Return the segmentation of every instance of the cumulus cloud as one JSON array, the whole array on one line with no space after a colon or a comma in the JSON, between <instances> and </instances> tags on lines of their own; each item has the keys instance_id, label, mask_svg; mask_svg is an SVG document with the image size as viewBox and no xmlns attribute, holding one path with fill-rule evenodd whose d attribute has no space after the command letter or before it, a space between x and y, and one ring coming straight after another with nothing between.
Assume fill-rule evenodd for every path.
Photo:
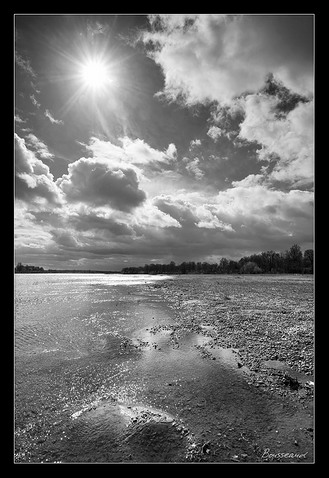
<instances>
[{"instance_id":1,"label":"cumulus cloud","mask_svg":"<svg viewBox=\"0 0 329 478\"><path fill-rule=\"evenodd\" d=\"M203 230L207 231L208 254L214 253L227 254L233 258L237 251L248 253L257 252L271 248L275 250L284 250L288 241L298 240L300 244L309 246L312 242L313 236L313 192L297 190L283 191L271 189L267 185L262 183L262 175L252 175L248 180L234 181L234 186L224 191L220 191L216 196L206 196L199 194L190 193L175 195L158 196L154 201L158 208L175 218L182 226L182 230L177 232L181 241L183 237L186 243L204 242Z\"/></svg>"},{"instance_id":2,"label":"cumulus cloud","mask_svg":"<svg viewBox=\"0 0 329 478\"><path fill-rule=\"evenodd\" d=\"M175 160L177 157L177 149L175 145L176 144L170 143L166 151L166 156L168 159Z\"/></svg>"},{"instance_id":3,"label":"cumulus cloud","mask_svg":"<svg viewBox=\"0 0 329 478\"><path fill-rule=\"evenodd\" d=\"M140 38L149 48L149 55L162 69L166 81L162 94L170 100L175 101L181 97L189 105L211 101L225 103L247 91L258 91L263 85L265 76L271 72L295 91L305 94L311 93L313 88L312 31L312 16L292 15L283 16L269 15L226 15L212 14L190 15L166 15L153 15L150 19L152 30L143 33Z\"/></svg>"},{"instance_id":4,"label":"cumulus cloud","mask_svg":"<svg viewBox=\"0 0 329 478\"><path fill-rule=\"evenodd\" d=\"M83 258L90 264L96 265L96 259L106 261L110 258L122 268L123 258L130 257L131 263L136 265L148 262L150 257L157 257L162 261L205 260L209 257L235 257L269 249L282 250L287 249L287 241L298 242L303 246L309 247L312 239L313 192L294 190L286 192L269 189L261 180L260 175L251 175L248 179L234 182L234 186L215 195L205 195L199 192L184 192L157 196L151 200L147 199L137 209L126 211L115 209L106 205L99 206L83 203L67 202L60 211L35 212L35 228L29 215L22 214L22 220L31 222L30 230L38 230L38 225L42 219L48 227L43 226L44 239L42 247L35 250L40 255L48 253L60 260L79 260ZM21 234L19 250L32 257L31 247L35 244L35 236L27 234L24 239Z\"/></svg>"},{"instance_id":5,"label":"cumulus cloud","mask_svg":"<svg viewBox=\"0 0 329 478\"><path fill-rule=\"evenodd\" d=\"M153 202L157 207L159 209L172 217L182 226L189 229L201 228L212 229L216 229L222 231L233 231L231 225L222 221L214 212L216 213L216 208L212 205L205 202L201 204L197 202L193 201L193 195L189 196L190 201L186 200L179 196L167 195L162 195L154 198ZM200 233L194 232L196 236Z\"/></svg>"},{"instance_id":6,"label":"cumulus cloud","mask_svg":"<svg viewBox=\"0 0 329 478\"><path fill-rule=\"evenodd\" d=\"M25 140L21 138L15 133L15 191L17 199L22 199L26 201L38 199L45 199L49 202L55 204L60 205L62 202L61 194L54 182L54 178L50 171L48 166L43 163L40 159L36 158L35 154L26 147Z\"/></svg>"},{"instance_id":7,"label":"cumulus cloud","mask_svg":"<svg viewBox=\"0 0 329 478\"><path fill-rule=\"evenodd\" d=\"M91 138L89 144L85 146L87 150L91 151L94 157L101 157L117 164L128 164L135 165L139 167L154 164L166 164L176 159L177 155L177 151L176 147L173 143L169 144L166 151L160 151L148 145L145 141L138 138L134 139L134 140L126 136L118 139L122 146L115 145L109 141L104 141L94 137Z\"/></svg>"},{"instance_id":8,"label":"cumulus cloud","mask_svg":"<svg viewBox=\"0 0 329 478\"><path fill-rule=\"evenodd\" d=\"M134 215L130 220L130 224L142 235L145 237L149 229L181 228L180 222L167 212L163 211L156 203L153 199L145 202L142 207L137 210Z\"/></svg>"},{"instance_id":9,"label":"cumulus cloud","mask_svg":"<svg viewBox=\"0 0 329 478\"><path fill-rule=\"evenodd\" d=\"M197 157L192 160L189 161L186 166L186 170L193 174L196 179L199 180L203 178L204 177L204 173L199 167L200 160Z\"/></svg>"},{"instance_id":10,"label":"cumulus cloud","mask_svg":"<svg viewBox=\"0 0 329 478\"><path fill-rule=\"evenodd\" d=\"M193 207L192 204L185 200L176 198L172 196L166 195L161 195L161 196L154 198L153 202L159 210L172 217L180 224L186 226L191 226L195 225L198 221L192 210Z\"/></svg>"},{"instance_id":11,"label":"cumulus cloud","mask_svg":"<svg viewBox=\"0 0 329 478\"><path fill-rule=\"evenodd\" d=\"M223 133L222 129L217 126L213 125L209 128L209 129L207 133L209 137L211 137L214 141L223 135Z\"/></svg>"},{"instance_id":12,"label":"cumulus cloud","mask_svg":"<svg viewBox=\"0 0 329 478\"><path fill-rule=\"evenodd\" d=\"M128 211L142 204L146 197L145 193L139 188L138 179L136 173L133 169L125 167L112 167L106 162L99 159L91 158L82 158L68 165L68 173L57 180L58 187L64 192L67 199L73 201L96 205L108 205L116 209L124 211Z\"/></svg>"},{"instance_id":13,"label":"cumulus cloud","mask_svg":"<svg viewBox=\"0 0 329 478\"><path fill-rule=\"evenodd\" d=\"M32 133L29 133L25 138L30 147L34 148L33 149L38 155L40 157L43 159L53 159L54 155L53 154L49 152L47 145L38 138Z\"/></svg>"},{"instance_id":14,"label":"cumulus cloud","mask_svg":"<svg viewBox=\"0 0 329 478\"><path fill-rule=\"evenodd\" d=\"M73 248L75 249L81 247L82 243L76 239L76 238L71 232L66 229L54 229L50 231L52 236L55 242L60 246L62 246L66 248Z\"/></svg>"},{"instance_id":15,"label":"cumulus cloud","mask_svg":"<svg viewBox=\"0 0 329 478\"><path fill-rule=\"evenodd\" d=\"M258 142L262 147L258 152L259 159L271 161L274 157L278 157L275 166L269 176L270 180L284 181L294 184L298 182L311 183L313 179L313 163L314 159L313 150L313 100L306 103L300 103L291 111L282 118L277 118L277 110L278 98L260 94L252 94L243 99L245 113L245 117L240 126L239 138L252 142Z\"/></svg>"},{"instance_id":16,"label":"cumulus cloud","mask_svg":"<svg viewBox=\"0 0 329 478\"><path fill-rule=\"evenodd\" d=\"M230 220L235 231L243 225L243 237L247 238L251 244L258 232L259 236L256 242L266 247L266 241L271 241L270 237L279 237L282 241L291 235L300 234L300 240L312 242L313 204L313 193L309 191L291 190L286 192L269 188L263 184L258 184L259 176L255 175L248 180L234 181L234 187L218 193L216 201L216 210L224 220Z\"/></svg>"},{"instance_id":17,"label":"cumulus cloud","mask_svg":"<svg viewBox=\"0 0 329 478\"><path fill-rule=\"evenodd\" d=\"M112 213L112 211L107 210L103 211L92 208L85 208L87 209L75 212L69 216L69 224L77 231L95 231L99 234L103 233L105 235L110 234L116 236L133 236L133 229L129 224L117 219Z\"/></svg>"},{"instance_id":18,"label":"cumulus cloud","mask_svg":"<svg viewBox=\"0 0 329 478\"><path fill-rule=\"evenodd\" d=\"M201 146L201 140L199 139L193 139L195 140L191 140L190 145L190 149L191 149L196 146Z\"/></svg>"},{"instance_id":19,"label":"cumulus cloud","mask_svg":"<svg viewBox=\"0 0 329 478\"><path fill-rule=\"evenodd\" d=\"M313 179L313 68L312 25L313 19L311 15L230 15L202 14L174 15L150 15L151 31L143 32L140 37L148 49L149 56L162 68L165 84L162 94L170 101L182 102L187 105L212 103L210 123L207 134L217 143L230 140L235 147L243 147L249 142L261 145L257 153L259 160L272 162L268 172L263 167L262 172L268 181L284 183L290 188L310 186ZM185 167L199 180L203 174L196 159Z\"/></svg>"}]
</instances>

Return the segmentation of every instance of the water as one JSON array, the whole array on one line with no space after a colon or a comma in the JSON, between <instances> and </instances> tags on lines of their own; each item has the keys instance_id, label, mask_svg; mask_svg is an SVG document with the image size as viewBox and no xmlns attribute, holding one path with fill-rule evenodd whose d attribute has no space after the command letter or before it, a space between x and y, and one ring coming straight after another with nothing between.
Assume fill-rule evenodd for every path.
<instances>
[{"instance_id":1,"label":"water","mask_svg":"<svg viewBox=\"0 0 329 478\"><path fill-rule=\"evenodd\" d=\"M130 342L130 337L139 330L150 324L163 323L170 320L170 311L161 301L156 289L151 285L167 276L80 274L23 274L15 276L15 392L16 432L16 461L41 461L43 453L37 449L47 444L47 449L44 453L47 461L55 461L57 454L62 457L63 451L55 451L67 436L67 428L73 419L101 400L108 399L125 401L134 399L139 391L143 389L143 380L135 380L133 375L136 363L142 355L141 350ZM97 462L96 447L90 446L90 453ZM78 449L72 454L73 458L80 456L81 450L77 444ZM99 420L97 413L93 422L97 428ZM117 410L112 409L114 422ZM82 434L81 443L85 442ZM75 438L80 435L75 432Z\"/></svg>"},{"instance_id":2,"label":"water","mask_svg":"<svg viewBox=\"0 0 329 478\"><path fill-rule=\"evenodd\" d=\"M100 274L20 274L15 276L15 348L16 358L26 355L52 353L57 352L61 357L66 356L78 357L97 349L102 342L101 338L111 332L126 333L144 321L140 310L136 311L134 324L128 320L129 310L133 307L138 307L141 299L147 297L147 290L144 286L166 277L164 276L125 275L121 274L108 275ZM153 293L152 300L156 299ZM139 292L142 296L138 297Z\"/></svg>"},{"instance_id":3,"label":"water","mask_svg":"<svg viewBox=\"0 0 329 478\"><path fill-rule=\"evenodd\" d=\"M217 373L213 362L203 360L201 352L210 354L211 338L187 330L174 335L175 313L162 300L160 291L152 286L155 282L171 278L164 276L81 274L24 274L15 276L15 398L16 420L16 461L120 461L133 453L142 460L164 459L181 460L185 457L187 444L185 433L182 442L180 432L169 426L179 410L177 395L187 394L187 388L198 383L204 386L211 374ZM235 360L231 351L212 347L211 352L217 361L222 360L224 365ZM149 433L158 440L151 448L147 445ZM140 426L126 437L129 423ZM138 436L145 437L143 449L138 449ZM139 418L147 413L148 419L140 425ZM126 444L116 453L118 440ZM159 450L154 456L154 447Z\"/></svg>"}]
</instances>

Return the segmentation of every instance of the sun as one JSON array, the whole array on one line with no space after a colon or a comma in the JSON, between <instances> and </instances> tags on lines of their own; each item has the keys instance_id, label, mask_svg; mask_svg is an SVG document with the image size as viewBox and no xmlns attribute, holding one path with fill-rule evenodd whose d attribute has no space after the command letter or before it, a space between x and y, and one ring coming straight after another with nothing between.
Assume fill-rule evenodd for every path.
<instances>
[{"instance_id":1,"label":"sun","mask_svg":"<svg viewBox=\"0 0 329 478\"><path fill-rule=\"evenodd\" d=\"M99 92L104 90L111 81L110 73L108 65L105 62L98 59L92 59L85 62L81 67L80 76L84 86L90 89L95 92Z\"/></svg>"}]
</instances>

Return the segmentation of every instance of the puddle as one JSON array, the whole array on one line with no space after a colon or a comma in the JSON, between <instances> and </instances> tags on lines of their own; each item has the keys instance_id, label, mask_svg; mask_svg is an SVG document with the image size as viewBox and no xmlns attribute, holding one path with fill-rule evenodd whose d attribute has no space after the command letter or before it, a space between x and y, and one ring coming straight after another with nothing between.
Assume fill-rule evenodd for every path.
<instances>
[{"instance_id":1,"label":"puddle","mask_svg":"<svg viewBox=\"0 0 329 478\"><path fill-rule=\"evenodd\" d=\"M194 375L199 372L204 373L207 368L212 367L227 367L231 370L237 372L245 372L249 370L243 366L237 349L229 348L224 348L217 345L212 338L201 333L193 332L184 329L166 326L166 328L155 332L150 328L141 329L135 332L132 337L132 342L136 347L140 347L142 354L139 359L138 366L145 372L155 370L159 377L164 376L167 378L170 374L175 377L186 376L190 374ZM206 331L211 330L211 327L204 326Z\"/></svg>"},{"instance_id":2,"label":"puddle","mask_svg":"<svg viewBox=\"0 0 329 478\"><path fill-rule=\"evenodd\" d=\"M263 366L268 369L270 369L285 372L291 377L298 380L298 382L302 384L303 385L308 384L312 385L314 384L313 380L313 376L302 373L294 370L286 364L284 362L277 360L268 360L263 362Z\"/></svg>"}]
</instances>

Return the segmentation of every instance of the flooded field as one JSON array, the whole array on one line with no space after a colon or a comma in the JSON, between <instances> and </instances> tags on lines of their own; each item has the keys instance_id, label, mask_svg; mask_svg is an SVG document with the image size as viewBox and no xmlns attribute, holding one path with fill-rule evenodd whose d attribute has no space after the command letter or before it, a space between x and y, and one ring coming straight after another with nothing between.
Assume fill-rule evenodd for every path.
<instances>
[{"instance_id":1,"label":"flooded field","mask_svg":"<svg viewBox=\"0 0 329 478\"><path fill-rule=\"evenodd\" d=\"M313 278L309 276L132 276L92 274L24 274L15 276L15 462L100 463L147 462L313 462Z\"/></svg>"}]
</instances>

